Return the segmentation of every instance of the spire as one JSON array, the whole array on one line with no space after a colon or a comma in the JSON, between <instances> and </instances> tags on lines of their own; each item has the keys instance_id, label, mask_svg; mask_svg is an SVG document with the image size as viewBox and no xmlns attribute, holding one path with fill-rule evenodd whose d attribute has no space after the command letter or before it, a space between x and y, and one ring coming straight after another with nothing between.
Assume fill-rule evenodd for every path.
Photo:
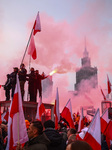
<instances>
[{"instance_id":1,"label":"spire","mask_svg":"<svg viewBox=\"0 0 112 150\"><path fill-rule=\"evenodd\" d=\"M85 48L83 53L83 57L81 61L82 61L82 66L85 67L90 67L91 65L90 59L88 55L89 55L89 54L86 47L86 36L85 38Z\"/></svg>"},{"instance_id":2,"label":"spire","mask_svg":"<svg viewBox=\"0 0 112 150\"><path fill-rule=\"evenodd\" d=\"M83 53L83 57L88 57L88 54L86 46L86 36L85 38L85 49Z\"/></svg>"}]
</instances>

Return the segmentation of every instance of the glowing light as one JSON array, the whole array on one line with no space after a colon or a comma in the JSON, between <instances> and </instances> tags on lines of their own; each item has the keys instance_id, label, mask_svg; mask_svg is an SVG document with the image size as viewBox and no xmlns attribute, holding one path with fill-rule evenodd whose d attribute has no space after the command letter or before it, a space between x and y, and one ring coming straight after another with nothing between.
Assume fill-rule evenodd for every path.
<instances>
[{"instance_id":1,"label":"glowing light","mask_svg":"<svg viewBox=\"0 0 112 150\"><path fill-rule=\"evenodd\" d=\"M49 75L52 76L55 72L56 74L57 70L53 70L52 73L51 71Z\"/></svg>"}]
</instances>

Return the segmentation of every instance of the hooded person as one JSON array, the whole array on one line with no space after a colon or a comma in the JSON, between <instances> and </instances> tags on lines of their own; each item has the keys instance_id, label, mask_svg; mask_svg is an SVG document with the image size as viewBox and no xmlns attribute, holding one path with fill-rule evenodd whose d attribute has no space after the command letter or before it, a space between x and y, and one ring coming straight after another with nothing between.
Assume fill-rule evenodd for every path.
<instances>
[{"instance_id":1,"label":"hooded person","mask_svg":"<svg viewBox=\"0 0 112 150\"><path fill-rule=\"evenodd\" d=\"M57 130L55 130L55 125L53 121L51 120L46 120L48 121L44 122L44 129L45 127L44 133L50 141L50 145L48 145L48 150L65 150L66 148L66 141L63 139L62 134L61 136Z\"/></svg>"}]
</instances>

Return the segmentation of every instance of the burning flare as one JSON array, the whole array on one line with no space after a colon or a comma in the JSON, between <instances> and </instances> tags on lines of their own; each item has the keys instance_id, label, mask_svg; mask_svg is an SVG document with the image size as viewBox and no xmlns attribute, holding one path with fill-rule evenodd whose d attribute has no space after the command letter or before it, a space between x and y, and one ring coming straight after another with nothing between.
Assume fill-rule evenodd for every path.
<instances>
[{"instance_id":1,"label":"burning flare","mask_svg":"<svg viewBox=\"0 0 112 150\"><path fill-rule=\"evenodd\" d=\"M54 70L48 74L51 76L58 71L57 70L56 68L55 70Z\"/></svg>"}]
</instances>

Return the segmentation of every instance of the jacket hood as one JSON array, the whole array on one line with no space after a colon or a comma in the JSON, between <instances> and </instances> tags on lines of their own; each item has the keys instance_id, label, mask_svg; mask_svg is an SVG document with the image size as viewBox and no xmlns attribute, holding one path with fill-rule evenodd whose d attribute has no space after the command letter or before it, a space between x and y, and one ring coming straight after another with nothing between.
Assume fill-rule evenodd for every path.
<instances>
[{"instance_id":1,"label":"jacket hood","mask_svg":"<svg viewBox=\"0 0 112 150\"><path fill-rule=\"evenodd\" d=\"M49 140L50 140L51 143L49 143L53 146L55 146L56 144L56 146L62 143L62 137L59 133L59 132L52 128L48 128L44 130L44 132Z\"/></svg>"}]
</instances>

